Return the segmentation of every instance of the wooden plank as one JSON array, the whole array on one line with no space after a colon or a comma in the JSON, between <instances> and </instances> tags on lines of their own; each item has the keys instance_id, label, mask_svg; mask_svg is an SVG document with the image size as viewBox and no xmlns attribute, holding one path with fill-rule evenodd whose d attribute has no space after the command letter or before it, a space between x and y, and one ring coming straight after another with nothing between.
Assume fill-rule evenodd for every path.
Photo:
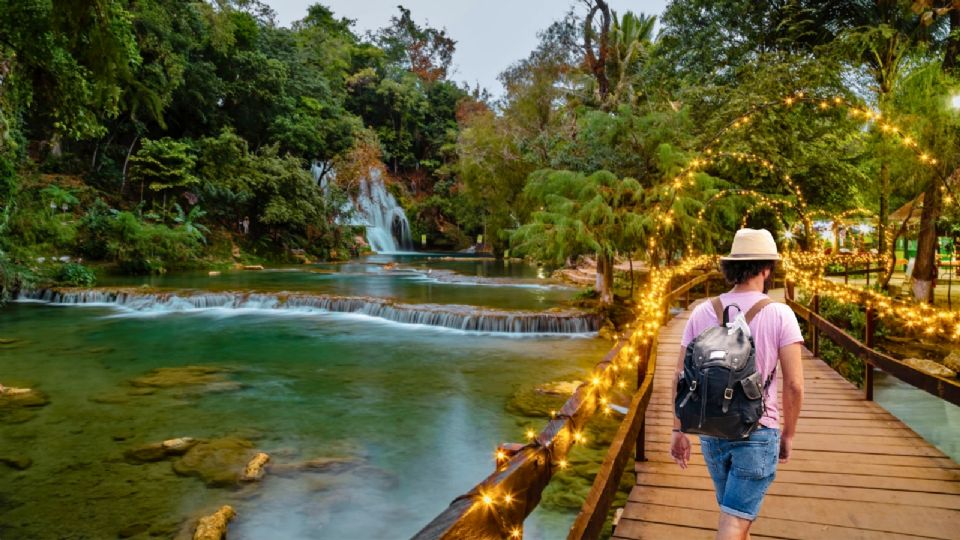
<instances>
[{"instance_id":1,"label":"wooden plank","mask_svg":"<svg viewBox=\"0 0 960 540\"><path fill-rule=\"evenodd\" d=\"M751 528L751 534L764 535L780 538L802 540L918 540L925 537L865 529L861 529L800 521L796 520L764 517L756 521ZM616 533L621 538L653 538L644 535L642 523L650 522L684 526L715 531L718 518L718 512L651 504L637 504L628 506L625 510L621 521L625 526L622 530L618 525ZM635 523L642 524L638 527L634 528Z\"/></svg>"},{"instance_id":2,"label":"wooden plank","mask_svg":"<svg viewBox=\"0 0 960 540\"><path fill-rule=\"evenodd\" d=\"M622 519L623 526L619 529L625 532L636 529L640 535L636 537L626 536L612 536L616 540L625 540L635 538L658 540L666 539L675 540L714 540L716 534L714 530L695 527L647 522L639 522L635 525L627 523L634 520ZM779 537L751 534L751 539L762 540L774 539Z\"/></svg>"},{"instance_id":3,"label":"wooden plank","mask_svg":"<svg viewBox=\"0 0 960 540\"><path fill-rule=\"evenodd\" d=\"M813 484L802 484L779 481L773 483L769 489L768 494L820 499L888 503L900 505L924 506L960 510L960 497L939 493L839 486L824 486ZM664 487L707 491L712 494L714 489L713 483L708 477L677 474L665 474L653 472L646 472L637 474L637 484L651 488Z\"/></svg>"},{"instance_id":4,"label":"wooden plank","mask_svg":"<svg viewBox=\"0 0 960 540\"><path fill-rule=\"evenodd\" d=\"M960 518L960 466L876 403L864 401L862 392L805 349L801 350L805 373L805 400L791 461L778 467L777 478L768 492L762 512L750 531L753 537L851 539L960 538L956 524ZM719 510L697 438L691 436L692 452L690 465L685 471L678 468L668 453L674 412L670 397L683 321L677 317L661 330L654 390L647 412L647 461L635 463L637 485L632 492L613 537L622 540L642 538L714 538Z\"/></svg>"},{"instance_id":5,"label":"wooden plank","mask_svg":"<svg viewBox=\"0 0 960 540\"><path fill-rule=\"evenodd\" d=\"M902 534L911 534L933 538L949 538L960 518L960 511L937 508L909 507L903 508L893 504L812 499L808 498L800 499L769 494L764 500L760 516L801 521L808 523ZM652 504L710 511L717 507L715 495L711 492L666 488L642 489L638 486L631 492L629 500L642 505Z\"/></svg>"}]
</instances>

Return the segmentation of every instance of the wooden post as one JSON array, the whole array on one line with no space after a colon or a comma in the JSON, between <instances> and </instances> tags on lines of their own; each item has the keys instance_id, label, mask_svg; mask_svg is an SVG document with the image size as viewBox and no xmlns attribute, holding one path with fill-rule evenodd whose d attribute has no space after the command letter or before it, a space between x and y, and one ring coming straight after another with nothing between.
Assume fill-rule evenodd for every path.
<instances>
[{"instance_id":1,"label":"wooden post","mask_svg":"<svg viewBox=\"0 0 960 540\"><path fill-rule=\"evenodd\" d=\"M870 267L870 263L868 262L866 266L866 288L870 288L870 272L871 268Z\"/></svg>"},{"instance_id":2,"label":"wooden post","mask_svg":"<svg viewBox=\"0 0 960 540\"><path fill-rule=\"evenodd\" d=\"M874 343L874 338L876 317L873 308L868 306L866 310L865 337L865 345L872 350ZM868 359L864 359L865 374L864 379L864 390L865 400L873 402L874 370L873 366Z\"/></svg>"},{"instance_id":3,"label":"wooden post","mask_svg":"<svg viewBox=\"0 0 960 540\"><path fill-rule=\"evenodd\" d=\"M637 439L636 445L636 449L635 462L643 462L647 461L645 454L645 434L646 430L645 425L645 412L644 414L644 418L641 422L640 430Z\"/></svg>"},{"instance_id":4,"label":"wooden post","mask_svg":"<svg viewBox=\"0 0 960 540\"><path fill-rule=\"evenodd\" d=\"M708 279L705 283L705 293L707 298L711 297L710 296L710 280Z\"/></svg>"},{"instance_id":5,"label":"wooden post","mask_svg":"<svg viewBox=\"0 0 960 540\"><path fill-rule=\"evenodd\" d=\"M785 287L786 297L791 300L795 300L795 296L794 283L789 281L785 281Z\"/></svg>"},{"instance_id":6,"label":"wooden post","mask_svg":"<svg viewBox=\"0 0 960 540\"><path fill-rule=\"evenodd\" d=\"M849 279L849 261L845 260L844 263L844 283L848 285Z\"/></svg>"},{"instance_id":7,"label":"wooden post","mask_svg":"<svg viewBox=\"0 0 960 540\"><path fill-rule=\"evenodd\" d=\"M811 326L812 352L815 357L819 357L819 332L818 328L814 323L812 316L811 318L810 324ZM819 295L815 294L812 299L811 310L814 314L819 314Z\"/></svg>"}]
</instances>

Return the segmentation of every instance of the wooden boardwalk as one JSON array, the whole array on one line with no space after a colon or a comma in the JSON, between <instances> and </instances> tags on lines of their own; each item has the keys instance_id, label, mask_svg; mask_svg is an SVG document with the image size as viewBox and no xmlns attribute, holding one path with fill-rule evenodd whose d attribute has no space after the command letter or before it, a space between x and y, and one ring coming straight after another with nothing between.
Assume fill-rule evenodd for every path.
<instances>
[{"instance_id":1,"label":"wooden boardwalk","mask_svg":"<svg viewBox=\"0 0 960 540\"><path fill-rule=\"evenodd\" d=\"M830 367L804 349L805 398L791 461L778 467L777 477L766 497L759 518L752 528L752 538L827 539L892 539L921 538L960 539L960 466L923 439L876 403L864 401L861 391L834 372ZM684 472L671 459L668 452L672 422L670 382L679 352L679 343L689 312L684 312L661 329L653 395L647 413L647 461L636 465L637 481L612 538L622 539L713 539L719 510L696 436L691 437L693 452L691 465Z\"/></svg>"}]
</instances>

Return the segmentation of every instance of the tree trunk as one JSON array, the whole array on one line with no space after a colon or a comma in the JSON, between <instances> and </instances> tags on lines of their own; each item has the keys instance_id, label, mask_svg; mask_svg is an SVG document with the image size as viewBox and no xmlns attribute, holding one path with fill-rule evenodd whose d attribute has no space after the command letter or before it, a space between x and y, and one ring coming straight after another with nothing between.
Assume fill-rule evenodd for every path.
<instances>
[{"instance_id":1,"label":"tree trunk","mask_svg":"<svg viewBox=\"0 0 960 540\"><path fill-rule=\"evenodd\" d=\"M886 248L886 240L888 223L889 209L890 175L888 163L884 160L881 165L880 174L880 194L878 224L878 234L877 253L879 254L884 252Z\"/></svg>"},{"instance_id":2,"label":"tree trunk","mask_svg":"<svg viewBox=\"0 0 960 540\"><path fill-rule=\"evenodd\" d=\"M930 182L924 194L924 199L918 235L918 244L916 260L912 276L912 288L915 300L919 302L932 302L934 280L936 276L936 259L938 252L938 246L936 230L936 222L940 214L941 199L940 182L935 179Z\"/></svg>"},{"instance_id":3,"label":"tree trunk","mask_svg":"<svg viewBox=\"0 0 960 540\"><path fill-rule=\"evenodd\" d=\"M609 33L611 21L611 15L609 6L605 0L593 0L585 20L584 25L584 45L587 67L597 81L597 96L602 105L605 105L609 91L609 82L606 72L606 64L609 51ZM601 16L600 29L596 53L594 50L593 35L593 24L594 18L599 11Z\"/></svg>"},{"instance_id":4,"label":"tree trunk","mask_svg":"<svg viewBox=\"0 0 960 540\"><path fill-rule=\"evenodd\" d=\"M599 286L598 291L600 295L600 303L603 305L611 305L613 302L613 275L614 265L613 256L605 253L597 253L597 278Z\"/></svg>"},{"instance_id":5,"label":"tree trunk","mask_svg":"<svg viewBox=\"0 0 960 540\"><path fill-rule=\"evenodd\" d=\"M121 196L123 193L127 176L129 161L134 147L139 138L139 134L134 137L128 149L122 170L122 177L120 191ZM141 187L141 203L142 201L142 185Z\"/></svg>"}]
</instances>

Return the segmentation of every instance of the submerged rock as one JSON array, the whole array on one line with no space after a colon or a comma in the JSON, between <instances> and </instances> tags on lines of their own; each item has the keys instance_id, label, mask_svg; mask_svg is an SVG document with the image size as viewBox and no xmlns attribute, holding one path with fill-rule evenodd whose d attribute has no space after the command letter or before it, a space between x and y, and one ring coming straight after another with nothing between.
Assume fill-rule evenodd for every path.
<instances>
[{"instance_id":1,"label":"submerged rock","mask_svg":"<svg viewBox=\"0 0 960 540\"><path fill-rule=\"evenodd\" d=\"M223 374L226 370L218 367L200 366L183 366L185 367L158 368L146 375L128 381L132 386L142 388L170 388L184 386L193 386L227 382Z\"/></svg>"},{"instance_id":2,"label":"submerged rock","mask_svg":"<svg viewBox=\"0 0 960 540\"><path fill-rule=\"evenodd\" d=\"M535 417L551 417L551 411L559 410L580 384L580 381L556 381L535 386L522 388L515 393L508 402L506 407L508 411L522 416Z\"/></svg>"},{"instance_id":3,"label":"submerged rock","mask_svg":"<svg viewBox=\"0 0 960 540\"><path fill-rule=\"evenodd\" d=\"M136 448L127 450L124 454L125 460L133 464L161 461L169 457L182 455L200 442L190 437L180 437L182 438L171 439L158 443L153 443Z\"/></svg>"},{"instance_id":4,"label":"submerged rock","mask_svg":"<svg viewBox=\"0 0 960 540\"><path fill-rule=\"evenodd\" d=\"M290 476L306 472L315 473L340 474L359 467L363 463L361 459L350 457L321 457L298 463L275 464L271 466L271 474L276 474L282 476Z\"/></svg>"},{"instance_id":5,"label":"submerged rock","mask_svg":"<svg viewBox=\"0 0 960 540\"><path fill-rule=\"evenodd\" d=\"M26 388L4 387L0 395L0 421L10 424L21 423L31 420L36 416L36 409L49 404L50 400L45 394L37 390Z\"/></svg>"},{"instance_id":6,"label":"submerged rock","mask_svg":"<svg viewBox=\"0 0 960 540\"><path fill-rule=\"evenodd\" d=\"M19 339L13 338L0 338L0 345L11 345L16 343L20 341Z\"/></svg>"},{"instance_id":7,"label":"submerged rock","mask_svg":"<svg viewBox=\"0 0 960 540\"><path fill-rule=\"evenodd\" d=\"M193 536L193 540L220 540L226 537L227 528L229 523L237 514L230 505L225 505L212 515L204 517L199 520Z\"/></svg>"},{"instance_id":8,"label":"submerged rock","mask_svg":"<svg viewBox=\"0 0 960 540\"><path fill-rule=\"evenodd\" d=\"M245 439L234 437L226 437L198 443L188 450L180 459L173 463L173 471L182 476L194 476L199 478L210 487L223 487L236 486L239 482L246 466L256 453L253 443Z\"/></svg>"},{"instance_id":9,"label":"submerged rock","mask_svg":"<svg viewBox=\"0 0 960 540\"><path fill-rule=\"evenodd\" d=\"M0 463L17 470L25 470L31 467L33 463L32 459L26 456L0 456Z\"/></svg>"},{"instance_id":10,"label":"submerged rock","mask_svg":"<svg viewBox=\"0 0 960 540\"><path fill-rule=\"evenodd\" d=\"M906 364L930 375L948 378L952 378L957 376L956 372L939 363L927 359L909 358L902 361Z\"/></svg>"}]
</instances>

